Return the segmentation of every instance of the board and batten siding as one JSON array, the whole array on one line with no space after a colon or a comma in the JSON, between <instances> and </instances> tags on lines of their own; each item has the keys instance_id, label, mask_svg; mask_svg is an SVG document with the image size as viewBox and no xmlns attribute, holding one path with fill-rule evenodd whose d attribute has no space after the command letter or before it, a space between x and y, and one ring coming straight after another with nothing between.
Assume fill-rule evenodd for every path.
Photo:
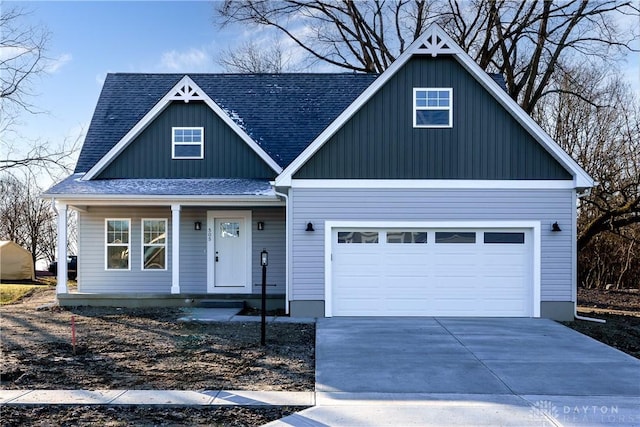
<instances>
[{"instance_id":1,"label":"board and batten siding","mask_svg":"<svg viewBox=\"0 0 640 427\"><path fill-rule=\"evenodd\" d=\"M400 70L293 175L297 179L416 179L543 180L572 179L571 175L492 97L454 58L440 55L435 58L424 56L415 56ZM413 88L453 88L453 128L413 128Z\"/></svg>"},{"instance_id":2,"label":"board and batten siding","mask_svg":"<svg viewBox=\"0 0 640 427\"><path fill-rule=\"evenodd\" d=\"M172 217L170 206L165 207L130 207L110 208L92 207L86 212L81 212L78 219L79 241L78 291L84 293L171 293L171 260L172 255L171 236ZM253 208L252 215L252 293L260 293L261 271L259 257L263 247L269 251L269 262L267 278L268 285L267 292L271 294L285 294L285 268L286 250L285 227L285 208ZM180 232L181 245L180 250L180 283L181 293L190 294L207 294L207 256L206 233L207 207L182 207L180 218L181 227ZM141 266L141 222L143 218L164 218L168 219L167 258L167 271L142 271ZM131 244L130 271L105 270L105 218L131 218ZM257 231L257 221L265 222L265 230ZM194 224L197 220L203 224L202 230L194 230Z\"/></svg>"},{"instance_id":3,"label":"board and batten siding","mask_svg":"<svg viewBox=\"0 0 640 427\"><path fill-rule=\"evenodd\" d=\"M292 300L324 300L324 255L325 221L496 221L507 221L528 220L541 222L541 301L572 301L572 245L575 235L571 230L572 216L576 208L572 203L572 190L463 190L441 189L311 189L293 188L291 197L292 209ZM551 224L557 221L564 230L558 233L551 232ZM305 232L307 222L313 222L314 232Z\"/></svg>"},{"instance_id":4,"label":"board and batten siding","mask_svg":"<svg viewBox=\"0 0 640 427\"><path fill-rule=\"evenodd\" d=\"M203 102L194 101L187 104L176 101L171 104L130 143L99 175L99 179L136 178L240 178L271 179L275 178L275 172L228 126ZM172 159L172 127L204 127L204 159Z\"/></svg>"}]
</instances>

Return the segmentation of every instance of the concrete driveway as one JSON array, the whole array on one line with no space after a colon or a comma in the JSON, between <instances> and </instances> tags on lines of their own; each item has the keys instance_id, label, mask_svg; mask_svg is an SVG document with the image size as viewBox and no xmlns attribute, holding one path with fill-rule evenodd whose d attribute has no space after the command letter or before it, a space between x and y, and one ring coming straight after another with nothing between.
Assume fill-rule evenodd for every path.
<instances>
[{"instance_id":1,"label":"concrete driveway","mask_svg":"<svg viewBox=\"0 0 640 427\"><path fill-rule=\"evenodd\" d=\"M316 406L281 420L272 425L346 426L401 425L490 425L537 426L548 425L587 426L591 425L624 426L640 425L640 361L548 319L410 318L330 318L318 320L316 344Z\"/></svg>"}]
</instances>

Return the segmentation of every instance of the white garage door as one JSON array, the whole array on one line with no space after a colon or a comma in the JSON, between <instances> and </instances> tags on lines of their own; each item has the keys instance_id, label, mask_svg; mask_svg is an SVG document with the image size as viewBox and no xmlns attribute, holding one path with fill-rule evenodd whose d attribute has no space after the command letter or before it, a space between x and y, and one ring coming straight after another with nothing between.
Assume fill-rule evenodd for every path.
<instances>
[{"instance_id":1,"label":"white garage door","mask_svg":"<svg viewBox=\"0 0 640 427\"><path fill-rule=\"evenodd\" d=\"M533 303L532 254L532 238L530 229L380 229L334 228L332 232L331 279L331 315L339 316L531 316Z\"/></svg>"}]
</instances>

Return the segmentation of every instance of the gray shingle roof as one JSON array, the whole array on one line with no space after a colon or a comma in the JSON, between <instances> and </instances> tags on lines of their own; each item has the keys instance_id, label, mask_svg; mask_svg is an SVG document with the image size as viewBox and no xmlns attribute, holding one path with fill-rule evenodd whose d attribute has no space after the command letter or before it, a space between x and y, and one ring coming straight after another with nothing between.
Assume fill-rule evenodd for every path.
<instances>
[{"instance_id":1,"label":"gray shingle roof","mask_svg":"<svg viewBox=\"0 0 640 427\"><path fill-rule=\"evenodd\" d=\"M345 109L377 78L376 74L189 74L190 78L199 86L280 165L284 168L296 157ZM117 73L108 74L98 101L75 171L79 173L86 172L93 166L182 78L185 74L137 74Z\"/></svg>"},{"instance_id":2,"label":"gray shingle roof","mask_svg":"<svg viewBox=\"0 0 640 427\"><path fill-rule=\"evenodd\" d=\"M84 181L80 179L84 174L76 173L47 190L45 195L54 197L59 195L94 196L199 196L271 196L275 197L275 192L268 180L242 179L129 179L95 180Z\"/></svg>"}]
</instances>

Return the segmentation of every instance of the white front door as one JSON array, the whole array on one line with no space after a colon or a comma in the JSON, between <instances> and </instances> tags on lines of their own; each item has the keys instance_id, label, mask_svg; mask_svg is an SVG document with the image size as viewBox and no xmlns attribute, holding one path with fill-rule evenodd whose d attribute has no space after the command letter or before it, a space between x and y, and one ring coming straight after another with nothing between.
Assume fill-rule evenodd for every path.
<instances>
[{"instance_id":1,"label":"white front door","mask_svg":"<svg viewBox=\"0 0 640 427\"><path fill-rule=\"evenodd\" d=\"M207 221L207 263L208 267L207 276L208 281L207 290L211 293L249 293L251 289L251 226L251 211L209 211Z\"/></svg>"}]
</instances>

